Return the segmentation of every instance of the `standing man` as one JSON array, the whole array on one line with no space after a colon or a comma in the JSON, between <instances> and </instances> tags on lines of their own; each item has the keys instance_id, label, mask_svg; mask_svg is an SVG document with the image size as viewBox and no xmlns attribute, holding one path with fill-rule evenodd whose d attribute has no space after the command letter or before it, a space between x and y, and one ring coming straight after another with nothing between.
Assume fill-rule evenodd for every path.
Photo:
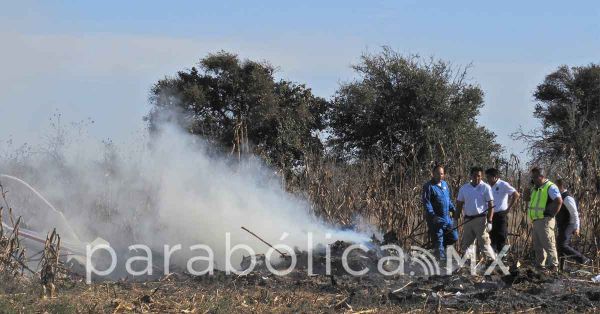
<instances>
[{"instance_id":1,"label":"standing man","mask_svg":"<svg viewBox=\"0 0 600 314\"><path fill-rule=\"evenodd\" d=\"M494 201L494 212L492 222L492 228L490 235L491 244L496 253L500 253L506 243L508 231L508 212L516 204L520 197L520 194L507 182L500 179L498 170L494 168L490 168L485 171L488 183L491 187Z\"/></svg>"},{"instance_id":2,"label":"standing man","mask_svg":"<svg viewBox=\"0 0 600 314\"><path fill-rule=\"evenodd\" d=\"M579 252L570 246L572 235L579 236L580 230L580 221L577 207L575 199L567 190L567 182L563 179L559 179L555 182L561 194L561 198L564 200L561 208L556 216L556 225L558 230L557 241L558 254L561 259L560 268L562 269L564 265L564 259L568 257L573 258L577 263L586 264L591 260L584 256Z\"/></svg>"},{"instance_id":3,"label":"standing man","mask_svg":"<svg viewBox=\"0 0 600 314\"><path fill-rule=\"evenodd\" d=\"M443 261L446 257L446 247L455 243L458 239L458 234L453 225L450 213L455 212L455 208L451 200L451 192L447 183L443 180L445 175L443 165L435 165L432 170L432 176L431 180L424 184L422 194L422 200L425 211L425 219L428 226L430 237L435 249L435 255Z\"/></svg>"},{"instance_id":4,"label":"standing man","mask_svg":"<svg viewBox=\"0 0 600 314\"><path fill-rule=\"evenodd\" d=\"M558 270L558 261L555 237L555 217L562 205L563 201L559 190L557 186L546 178L546 176L541 168L536 167L531 170L531 179L534 185L532 189L528 212L528 215L533 222L532 231L532 243L535 254L535 261L538 267L545 268L546 264L554 271Z\"/></svg>"},{"instance_id":5,"label":"standing man","mask_svg":"<svg viewBox=\"0 0 600 314\"><path fill-rule=\"evenodd\" d=\"M488 233L492 230L493 206L493 195L490 186L482 181L483 171L482 167L472 167L470 173L471 181L460 188L457 201L458 209L458 213L457 217L464 211L463 237L461 244L461 251L466 252L476 239L478 250L484 253L489 260L495 260L496 256L491 246L490 239Z\"/></svg>"}]
</instances>

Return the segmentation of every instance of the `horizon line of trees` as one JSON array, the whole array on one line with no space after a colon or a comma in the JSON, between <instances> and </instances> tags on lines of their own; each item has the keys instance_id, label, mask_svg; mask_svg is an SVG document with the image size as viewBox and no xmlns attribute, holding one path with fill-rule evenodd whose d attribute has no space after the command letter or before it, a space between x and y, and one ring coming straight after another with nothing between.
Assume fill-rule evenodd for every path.
<instances>
[{"instance_id":1,"label":"horizon line of trees","mask_svg":"<svg viewBox=\"0 0 600 314\"><path fill-rule=\"evenodd\" d=\"M353 66L357 79L341 84L330 100L318 97L305 84L274 78L275 67L265 61L242 60L237 55L223 51L207 55L196 66L160 80L152 87L149 99L152 108L145 118L152 133L165 120L173 120L191 133L201 136L224 151L238 155L252 153L262 157L268 164L288 174L311 159L327 158L348 165L365 160L377 160L390 165L403 165L421 173L437 162L463 170L471 164L501 166L508 162L502 158L503 147L497 143L495 134L476 120L484 103L484 92L478 84L467 80L469 67L454 66L448 61L411 55L403 55L386 46L379 53L362 55L359 63ZM593 173L598 165L597 145L600 140L600 64L572 67L563 66L547 76L533 94L536 104L533 117L541 121L541 128L533 131L518 131L513 134L513 139L527 141L534 163L556 168L576 169L582 178L594 177L600 183L600 173Z\"/></svg>"}]
</instances>

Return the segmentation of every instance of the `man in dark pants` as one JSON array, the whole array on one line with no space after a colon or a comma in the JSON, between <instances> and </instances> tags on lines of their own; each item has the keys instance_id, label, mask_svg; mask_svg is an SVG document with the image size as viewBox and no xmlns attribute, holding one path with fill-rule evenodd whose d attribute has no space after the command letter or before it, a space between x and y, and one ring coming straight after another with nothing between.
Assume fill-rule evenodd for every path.
<instances>
[{"instance_id":1,"label":"man in dark pants","mask_svg":"<svg viewBox=\"0 0 600 314\"><path fill-rule=\"evenodd\" d=\"M422 194L422 200L425 213L425 217L428 227L431 239L434 246L435 254L440 260L446 259L446 247L455 243L458 239L458 233L454 228L452 219L449 214L455 212L455 207L451 200L451 192L447 183L443 180L445 175L443 166L437 164L432 170L432 176L431 180L424 184Z\"/></svg>"},{"instance_id":2,"label":"man in dark pants","mask_svg":"<svg viewBox=\"0 0 600 314\"><path fill-rule=\"evenodd\" d=\"M570 245L571 239L573 235L578 236L580 231L580 221L576 203L574 198L567 190L567 182L563 179L558 179L556 184L560 191L563 199L563 204L556 217L558 233L557 238L557 249L560 260L560 265L561 270L564 266L564 260L569 257L579 263L586 264L590 262L590 260L584 256Z\"/></svg>"},{"instance_id":3,"label":"man in dark pants","mask_svg":"<svg viewBox=\"0 0 600 314\"><path fill-rule=\"evenodd\" d=\"M520 194L507 182L500 179L499 171L493 167L485 171L488 184L491 186L494 200L494 213L492 223L492 229L490 233L490 238L492 247L497 253L501 252L506 243L508 231L508 213L513 206L517 204Z\"/></svg>"}]
</instances>

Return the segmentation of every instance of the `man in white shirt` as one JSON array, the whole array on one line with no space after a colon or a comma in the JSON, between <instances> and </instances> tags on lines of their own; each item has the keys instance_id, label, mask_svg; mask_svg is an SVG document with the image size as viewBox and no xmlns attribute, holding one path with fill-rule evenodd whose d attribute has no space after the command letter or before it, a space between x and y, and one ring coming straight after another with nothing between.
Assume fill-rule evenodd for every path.
<instances>
[{"instance_id":1,"label":"man in white shirt","mask_svg":"<svg viewBox=\"0 0 600 314\"><path fill-rule=\"evenodd\" d=\"M461 244L461 251L466 252L476 239L478 250L484 253L491 260L495 260L496 256L491 246L490 239L488 234L492 229L493 207L493 194L490 186L482 181L483 169L479 167L473 167L470 172L471 181L460 188L457 200L458 212L458 217L464 211L463 237Z\"/></svg>"},{"instance_id":2,"label":"man in white shirt","mask_svg":"<svg viewBox=\"0 0 600 314\"><path fill-rule=\"evenodd\" d=\"M563 204L556 217L556 224L558 232L557 239L556 237L558 254L561 259L560 268L563 268L564 264L564 259L568 257L573 259L579 263L586 264L591 261L572 247L570 243L573 235L579 236L580 230L580 221L576 202L574 198L567 190L567 182L563 179L557 179L556 184L561 193Z\"/></svg>"},{"instance_id":3,"label":"man in white shirt","mask_svg":"<svg viewBox=\"0 0 600 314\"><path fill-rule=\"evenodd\" d=\"M492 223L492 229L490 233L490 237L492 248L499 254L506 244L506 242L508 231L508 212L517 202L521 195L507 182L500 179L499 172L496 168L490 168L486 170L487 183L491 186L494 200L494 213Z\"/></svg>"}]
</instances>

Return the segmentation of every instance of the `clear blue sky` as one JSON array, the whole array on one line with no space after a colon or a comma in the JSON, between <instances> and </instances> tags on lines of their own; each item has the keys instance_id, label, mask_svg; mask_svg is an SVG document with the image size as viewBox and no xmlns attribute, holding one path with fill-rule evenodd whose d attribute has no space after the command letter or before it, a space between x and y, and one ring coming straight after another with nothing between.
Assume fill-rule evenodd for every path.
<instances>
[{"instance_id":1,"label":"clear blue sky","mask_svg":"<svg viewBox=\"0 0 600 314\"><path fill-rule=\"evenodd\" d=\"M280 68L279 77L306 83L320 96L330 97L340 83L352 79L353 74L349 67L364 52L376 52L384 44L399 51L437 57L461 65L473 63L470 78L484 89L486 105L479 120L496 133L508 152L520 153L525 145L511 141L508 135L521 126L528 130L539 125L531 116L533 108L532 90L545 76L560 65L582 65L600 61L600 1L437 1L288 1L222 1L216 2L182 1L3 1L0 7L0 139L11 137L16 141L36 142L48 125L48 119L57 109L64 114L65 120L76 121L90 117L96 121L90 131L94 137L119 139L141 128L143 115L148 111L147 98L149 89L155 80L192 66L207 53L223 49L250 58L267 60Z\"/></svg>"}]
</instances>

